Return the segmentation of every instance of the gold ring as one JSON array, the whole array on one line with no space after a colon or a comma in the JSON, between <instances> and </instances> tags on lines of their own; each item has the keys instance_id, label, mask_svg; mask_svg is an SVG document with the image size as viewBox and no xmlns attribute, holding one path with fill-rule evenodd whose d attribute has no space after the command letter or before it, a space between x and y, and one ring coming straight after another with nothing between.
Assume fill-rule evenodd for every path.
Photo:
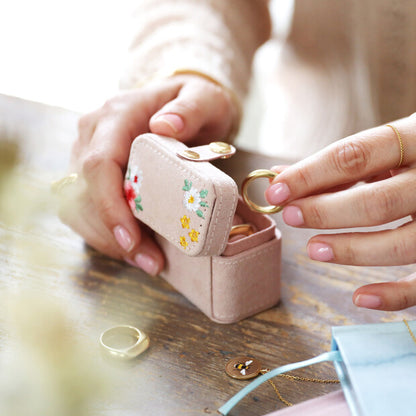
<instances>
[{"instance_id":1,"label":"gold ring","mask_svg":"<svg viewBox=\"0 0 416 416\"><path fill-rule=\"evenodd\" d=\"M265 169L260 169L251 172L245 179L242 184L242 196L244 201L252 211L269 214L276 213L282 210L284 206L260 206L250 200L247 192L249 184L254 180L258 178L275 178L278 174L273 171Z\"/></svg>"},{"instance_id":2,"label":"gold ring","mask_svg":"<svg viewBox=\"0 0 416 416\"><path fill-rule=\"evenodd\" d=\"M112 357L119 359L126 360L134 358L144 352L149 346L150 341L146 334L133 326L125 325L120 325L108 329L101 334L100 339L100 344L104 351L105 352Z\"/></svg>"},{"instance_id":3,"label":"gold ring","mask_svg":"<svg viewBox=\"0 0 416 416\"><path fill-rule=\"evenodd\" d=\"M252 225L247 223L245 224L240 224L232 226L229 235L229 237L231 237L235 235L243 235L248 236L253 234L254 233L254 229Z\"/></svg>"},{"instance_id":4,"label":"gold ring","mask_svg":"<svg viewBox=\"0 0 416 416\"><path fill-rule=\"evenodd\" d=\"M68 185L75 183L78 179L78 175L77 173L73 173L59 180L55 181L51 183L51 189L53 193L59 193Z\"/></svg>"},{"instance_id":5,"label":"gold ring","mask_svg":"<svg viewBox=\"0 0 416 416\"><path fill-rule=\"evenodd\" d=\"M397 164L396 169L400 168L403 162L404 158L404 147L402 139L400 134L398 130L395 126L388 124L386 124L386 126L391 128L394 131L399 142L400 150L400 157L398 165Z\"/></svg>"}]
</instances>

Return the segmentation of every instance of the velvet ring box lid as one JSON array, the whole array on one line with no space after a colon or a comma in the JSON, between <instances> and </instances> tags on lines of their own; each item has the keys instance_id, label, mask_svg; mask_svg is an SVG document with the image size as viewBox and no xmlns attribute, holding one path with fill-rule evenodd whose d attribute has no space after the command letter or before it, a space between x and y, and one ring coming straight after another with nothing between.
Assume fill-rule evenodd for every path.
<instances>
[{"instance_id":1,"label":"velvet ring box lid","mask_svg":"<svg viewBox=\"0 0 416 416\"><path fill-rule=\"evenodd\" d=\"M211 256L220 255L226 247L238 199L238 189L236 184L230 177L207 161L186 160L178 155L189 149L186 145L172 138L147 133L136 138L132 145L124 185L126 197L135 217L189 256Z\"/></svg>"}]
</instances>

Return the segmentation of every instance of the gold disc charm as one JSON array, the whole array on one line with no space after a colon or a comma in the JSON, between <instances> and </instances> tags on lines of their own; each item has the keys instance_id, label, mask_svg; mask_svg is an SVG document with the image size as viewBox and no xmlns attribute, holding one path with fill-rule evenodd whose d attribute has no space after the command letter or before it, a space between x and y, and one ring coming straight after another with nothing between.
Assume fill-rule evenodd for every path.
<instances>
[{"instance_id":1,"label":"gold disc charm","mask_svg":"<svg viewBox=\"0 0 416 416\"><path fill-rule=\"evenodd\" d=\"M267 178L271 179L275 178L278 174L273 171L265 169L261 169L250 172L245 179L242 184L242 196L244 201L251 210L256 212L268 214L276 213L282 210L284 206L260 206L255 203L249 198L247 190L250 183L254 180L258 178Z\"/></svg>"},{"instance_id":2,"label":"gold disc charm","mask_svg":"<svg viewBox=\"0 0 416 416\"><path fill-rule=\"evenodd\" d=\"M261 371L261 364L257 359L250 357L243 356L232 359L226 364L225 371L227 374L229 376L236 379L250 379L255 377L259 375Z\"/></svg>"}]
</instances>

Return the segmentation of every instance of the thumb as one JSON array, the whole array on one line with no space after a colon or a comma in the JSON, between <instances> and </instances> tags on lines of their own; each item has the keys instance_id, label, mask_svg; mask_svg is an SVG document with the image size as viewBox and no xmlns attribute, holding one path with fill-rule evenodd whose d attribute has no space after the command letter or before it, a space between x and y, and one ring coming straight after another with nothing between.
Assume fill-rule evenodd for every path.
<instances>
[{"instance_id":1,"label":"thumb","mask_svg":"<svg viewBox=\"0 0 416 416\"><path fill-rule=\"evenodd\" d=\"M354 292L353 301L356 306L373 309L389 311L405 309L416 305L416 273L414 273L395 282L388 282L372 284L361 287Z\"/></svg>"},{"instance_id":2,"label":"thumb","mask_svg":"<svg viewBox=\"0 0 416 416\"><path fill-rule=\"evenodd\" d=\"M234 105L227 92L217 85L201 78L202 79L193 79L184 84L176 98L166 104L156 113L150 119L149 126L152 133L169 136L185 142L195 138L204 139L217 139L225 137L230 131L233 125L235 110Z\"/></svg>"}]
</instances>

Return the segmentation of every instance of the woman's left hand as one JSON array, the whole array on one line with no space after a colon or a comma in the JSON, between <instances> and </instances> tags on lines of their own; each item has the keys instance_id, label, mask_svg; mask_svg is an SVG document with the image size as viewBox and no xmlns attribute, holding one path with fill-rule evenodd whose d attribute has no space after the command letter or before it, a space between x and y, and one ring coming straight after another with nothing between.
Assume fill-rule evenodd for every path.
<instances>
[{"instance_id":1,"label":"woman's left hand","mask_svg":"<svg viewBox=\"0 0 416 416\"><path fill-rule=\"evenodd\" d=\"M386 266L416 263L416 223L411 216L416 213L416 113L409 117L392 123L399 132L403 146L401 151L399 136L390 126L382 126L361 132L334 143L321 151L283 170L273 181L265 193L268 203L275 205L285 205L282 215L288 226L322 229L335 229L376 226L408 217L409 221L397 228L375 231L317 235L311 238L307 247L309 257L314 260L351 265ZM416 273L398 281L367 285L360 288L354 293L353 301L358 306L382 310L398 310L416 305ZM358 186L351 186L361 181L366 182ZM402 156L402 164L398 166Z\"/></svg>"}]
</instances>

